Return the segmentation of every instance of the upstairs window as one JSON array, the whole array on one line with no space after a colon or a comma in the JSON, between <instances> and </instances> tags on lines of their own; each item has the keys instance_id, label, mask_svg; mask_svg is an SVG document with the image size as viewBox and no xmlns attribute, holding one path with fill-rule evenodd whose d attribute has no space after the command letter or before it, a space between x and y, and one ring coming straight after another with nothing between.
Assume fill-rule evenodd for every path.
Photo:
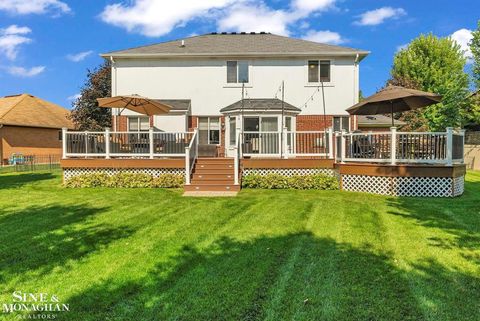
<instances>
[{"instance_id":1,"label":"upstairs window","mask_svg":"<svg viewBox=\"0 0 480 321\"><path fill-rule=\"evenodd\" d=\"M331 64L329 60L311 60L309 61L308 62L308 82L312 83L325 82L330 82L331 80Z\"/></svg>"},{"instance_id":2,"label":"upstairs window","mask_svg":"<svg viewBox=\"0 0 480 321\"><path fill-rule=\"evenodd\" d=\"M249 81L249 66L247 61L227 61L227 83L248 83Z\"/></svg>"}]
</instances>

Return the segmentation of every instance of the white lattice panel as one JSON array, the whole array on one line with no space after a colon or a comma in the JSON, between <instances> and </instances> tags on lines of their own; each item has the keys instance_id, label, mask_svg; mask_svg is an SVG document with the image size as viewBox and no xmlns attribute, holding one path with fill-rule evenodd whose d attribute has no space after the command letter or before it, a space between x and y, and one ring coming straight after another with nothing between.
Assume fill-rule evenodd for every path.
<instances>
[{"instance_id":1,"label":"white lattice panel","mask_svg":"<svg viewBox=\"0 0 480 321\"><path fill-rule=\"evenodd\" d=\"M353 191L370 193L384 195L391 195L391 191L392 177L373 176L353 175L341 175L342 183L342 189L348 191Z\"/></svg>"},{"instance_id":2,"label":"white lattice panel","mask_svg":"<svg viewBox=\"0 0 480 321\"><path fill-rule=\"evenodd\" d=\"M453 179L453 196L459 196L463 194L464 192L464 176L460 176Z\"/></svg>"},{"instance_id":3,"label":"white lattice panel","mask_svg":"<svg viewBox=\"0 0 480 321\"><path fill-rule=\"evenodd\" d=\"M243 176L252 175L260 175L264 176L265 175L275 173L273 174L278 174L286 176L301 175L301 176L306 175L322 174L328 176L335 176L335 170L331 169L323 168L249 168L243 170Z\"/></svg>"},{"instance_id":4,"label":"white lattice panel","mask_svg":"<svg viewBox=\"0 0 480 321\"><path fill-rule=\"evenodd\" d=\"M463 194L464 186L464 177L451 178L445 177L387 177L375 176L353 175L342 175L342 190L372 193L384 195L399 196L426 197L451 197Z\"/></svg>"},{"instance_id":5,"label":"white lattice panel","mask_svg":"<svg viewBox=\"0 0 480 321\"><path fill-rule=\"evenodd\" d=\"M392 195L401 196L430 197L452 197L452 178L444 177L396 177L395 179L396 183L392 192Z\"/></svg>"},{"instance_id":6,"label":"white lattice panel","mask_svg":"<svg viewBox=\"0 0 480 321\"><path fill-rule=\"evenodd\" d=\"M182 168L164 168L166 169L158 168L125 168L119 169L121 168L64 168L63 171L64 179L66 180L72 177L84 174L104 173L109 175L113 175L117 174L121 172L126 173L143 173L151 175L153 177L158 177L164 174L173 174L184 175L186 171Z\"/></svg>"}]
</instances>

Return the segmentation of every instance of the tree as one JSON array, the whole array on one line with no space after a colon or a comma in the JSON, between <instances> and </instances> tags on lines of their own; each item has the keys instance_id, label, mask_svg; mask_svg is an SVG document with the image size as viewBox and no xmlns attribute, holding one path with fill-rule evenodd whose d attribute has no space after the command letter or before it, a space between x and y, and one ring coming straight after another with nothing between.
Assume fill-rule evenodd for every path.
<instances>
[{"instance_id":1,"label":"tree","mask_svg":"<svg viewBox=\"0 0 480 321\"><path fill-rule=\"evenodd\" d=\"M471 49L473 61L472 72L475 88L480 91L480 19L478 22L477 29L471 33L473 37L471 40L469 44L470 49Z\"/></svg>"},{"instance_id":2,"label":"tree","mask_svg":"<svg viewBox=\"0 0 480 321\"><path fill-rule=\"evenodd\" d=\"M102 130L106 127L111 127L111 110L107 108L102 108L98 107L97 98L107 97L111 97L111 71L110 64L106 59L105 62L93 70L87 69L87 78L81 90L80 97L73 102L72 105L71 119L79 130Z\"/></svg>"},{"instance_id":3,"label":"tree","mask_svg":"<svg viewBox=\"0 0 480 321\"><path fill-rule=\"evenodd\" d=\"M431 34L421 35L410 43L407 48L396 53L391 73L393 79L416 83L418 89L443 95L442 103L436 104L423 109L421 113L425 119L429 129L434 131L443 130L447 127L455 127L462 126L466 121L466 115L465 111L468 105L467 99L469 82L468 76L464 71L466 60L460 47L456 42L449 38L439 38Z\"/></svg>"}]
</instances>

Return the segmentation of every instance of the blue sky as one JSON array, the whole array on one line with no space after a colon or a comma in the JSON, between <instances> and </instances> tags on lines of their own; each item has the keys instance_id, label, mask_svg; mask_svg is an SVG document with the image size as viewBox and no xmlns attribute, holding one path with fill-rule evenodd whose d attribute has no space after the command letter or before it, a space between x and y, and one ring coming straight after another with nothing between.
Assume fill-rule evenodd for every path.
<instances>
[{"instance_id":1,"label":"blue sky","mask_svg":"<svg viewBox=\"0 0 480 321\"><path fill-rule=\"evenodd\" d=\"M480 11L477 0L438 1L320 0L256 0L132 0L128 1L114 0L105 1L95 0L0 0L0 96L26 92L70 108L72 97L78 94L85 78L87 68L93 68L102 62L99 53L215 31L264 31L369 50L371 54L360 64L360 86L365 95L372 94L383 85L388 77L394 53L401 47L420 34L431 32L438 36L451 36L465 47L471 32L476 26Z\"/></svg>"}]
</instances>

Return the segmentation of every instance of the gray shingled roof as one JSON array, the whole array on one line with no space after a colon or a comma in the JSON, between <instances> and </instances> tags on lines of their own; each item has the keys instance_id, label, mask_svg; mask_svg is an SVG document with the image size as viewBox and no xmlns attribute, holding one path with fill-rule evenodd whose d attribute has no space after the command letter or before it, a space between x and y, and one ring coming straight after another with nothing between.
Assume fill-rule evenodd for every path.
<instances>
[{"instance_id":1,"label":"gray shingled roof","mask_svg":"<svg viewBox=\"0 0 480 321\"><path fill-rule=\"evenodd\" d=\"M182 110L186 111L190 109L191 104L191 100L189 99L154 99L152 100L157 101L163 104L165 104L171 107L171 110L175 110L182 111Z\"/></svg>"},{"instance_id":2,"label":"gray shingled roof","mask_svg":"<svg viewBox=\"0 0 480 321\"><path fill-rule=\"evenodd\" d=\"M279 99L266 98L268 99L260 98L251 98L249 99L244 99L244 110L265 111L282 111L282 101ZM220 112L224 113L225 112L238 111L242 111L242 99L232 104L221 109ZM287 111L300 112L300 109L284 101L284 110Z\"/></svg>"},{"instance_id":3,"label":"gray shingled roof","mask_svg":"<svg viewBox=\"0 0 480 321\"><path fill-rule=\"evenodd\" d=\"M319 43L300 39L292 38L266 33L229 33L213 34L214 33L184 38L184 46L182 46L182 39L165 42L102 54L105 57L151 57L194 56L294 56L320 55L349 56L359 55L361 59L369 53L368 51L333 45Z\"/></svg>"}]
</instances>

